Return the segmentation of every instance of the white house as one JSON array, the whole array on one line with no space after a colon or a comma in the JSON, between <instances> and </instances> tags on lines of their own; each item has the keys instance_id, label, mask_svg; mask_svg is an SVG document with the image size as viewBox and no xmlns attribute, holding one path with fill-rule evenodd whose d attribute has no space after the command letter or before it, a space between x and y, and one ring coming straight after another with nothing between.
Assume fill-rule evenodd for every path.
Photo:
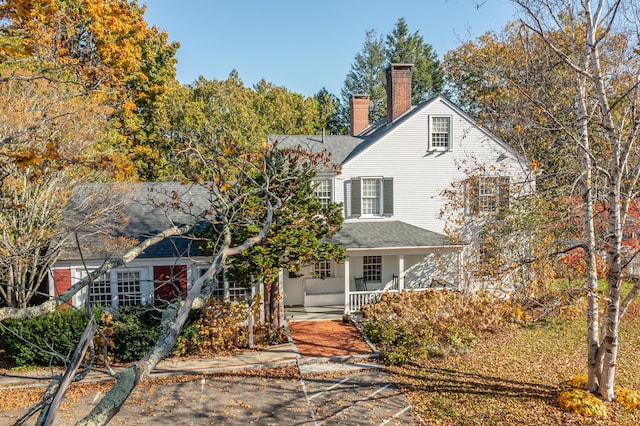
<instances>
[{"instance_id":1,"label":"white house","mask_svg":"<svg viewBox=\"0 0 640 426\"><path fill-rule=\"evenodd\" d=\"M283 147L303 147L314 152L329 151L340 172L320 172L317 178L317 195L323 203L331 201L343 203L345 223L332 240L346 247L347 257L345 263L323 262L309 266L294 274L282 271L280 281L285 306L315 306L342 305L346 314L355 311L384 291L425 288L430 286L457 288L461 287L463 244L452 244L444 233L445 221L441 215L448 203L443 193L457 183L466 182L464 214L474 216L508 203L519 183L527 180L527 169L512 149L483 129L447 98L438 96L417 106L411 106L411 64L392 64L387 71L387 119L371 125L368 120L369 100L368 95L353 95L351 101L351 136L325 136L275 135L269 138ZM79 305L89 297L94 302L119 306L169 299L198 277L209 261L188 238L172 238L148 249L128 266L113 270L107 278L96 283L90 295L85 291L74 297L74 304ZM169 211L158 206L170 205L175 192L194 210L204 194L199 194L197 186L186 187L176 183L147 183L136 185L127 190L127 202L124 213L128 218L117 234L141 240L165 229L169 223L185 223L190 217L185 211ZM85 250L83 261L74 246L66 251L51 271L50 293L57 296L113 254L113 245L102 240L92 243L91 238L103 238L99 229L89 229L84 236L86 247L101 247L95 252ZM473 176L474 170L484 169L482 175ZM74 214L72 202L66 214ZM81 201L84 197L80 194L74 198ZM241 289L230 289L240 295Z\"/></svg>"},{"instance_id":2,"label":"white house","mask_svg":"<svg viewBox=\"0 0 640 426\"><path fill-rule=\"evenodd\" d=\"M470 117L445 97L438 96L417 106L411 107L411 64L392 64L387 71L387 119L373 125L368 122L369 96L353 95L351 99L351 136L271 136L272 140L286 147L302 146L314 152L326 150L332 154L332 161L341 166L338 173L319 173L317 193L323 202L343 202L345 222L333 240L346 248L347 258L344 264L325 262L310 266L297 274L282 274L285 305L318 306L344 304L345 313L356 310L382 291L435 286L460 287L463 246L451 243L444 234L445 222L441 215L449 200L442 194L456 183L468 181L465 198L465 214L475 215L507 203L517 184L527 180L527 171L518 155L508 146L483 129ZM471 176L469 172L483 169L482 176Z\"/></svg>"}]
</instances>

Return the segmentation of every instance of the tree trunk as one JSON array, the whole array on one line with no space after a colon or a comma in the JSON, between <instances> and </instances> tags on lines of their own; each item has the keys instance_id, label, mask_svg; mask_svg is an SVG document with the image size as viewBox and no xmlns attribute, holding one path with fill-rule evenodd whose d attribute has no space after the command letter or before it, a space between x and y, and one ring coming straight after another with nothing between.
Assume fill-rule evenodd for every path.
<instances>
[{"instance_id":1,"label":"tree trunk","mask_svg":"<svg viewBox=\"0 0 640 426\"><path fill-rule=\"evenodd\" d=\"M597 286L598 282L596 256L596 243L594 219L593 193L592 182L592 172L593 168L590 156L590 143L588 131L588 114L586 102L586 79L580 73L576 73L576 105L578 113L578 128L579 142L581 146L581 160L583 171L581 188L585 260L585 275L587 295L587 350L588 372L588 389L593 392L597 391L600 382L601 364L598 356L599 352L599 322Z\"/></svg>"},{"instance_id":2,"label":"tree trunk","mask_svg":"<svg viewBox=\"0 0 640 426\"><path fill-rule=\"evenodd\" d=\"M622 279L621 261L620 257L622 244L622 216L620 194L620 179L621 175L618 162L618 157L615 152L611 167L612 175L608 197L608 217L609 221L607 242L608 246L607 255L608 272L607 277L607 303L604 317L602 374L599 391L602 398L609 402L614 399L614 388L615 370L617 359L620 294Z\"/></svg>"},{"instance_id":3,"label":"tree trunk","mask_svg":"<svg viewBox=\"0 0 640 426\"><path fill-rule=\"evenodd\" d=\"M270 323L275 329L279 329L281 327L280 320L280 301L279 282L276 280L271 282L270 289L271 287L270 302Z\"/></svg>"}]
</instances>

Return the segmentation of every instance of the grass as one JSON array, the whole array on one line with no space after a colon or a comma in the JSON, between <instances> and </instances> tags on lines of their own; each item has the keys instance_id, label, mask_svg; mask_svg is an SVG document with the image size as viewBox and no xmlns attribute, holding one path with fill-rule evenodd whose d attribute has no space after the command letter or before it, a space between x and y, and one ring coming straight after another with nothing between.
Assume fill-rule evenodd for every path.
<instances>
[{"instance_id":1,"label":"grass","mask_svg":"<svg viewBox=\"0 0 640 426\"><path fill-rule=\"evenodd\" d=\"M458 425L558 425L599 424L640 425L640 412L628 410L615 403L608 404L608 418L596 419L562 411L555 402L559 393L571 378L586 373L585 317L577 316L572 318L552 318L544 323L525 328L506 330L483 336L470 353L455 357L424 359L404 366L389 367L393 379L408 395L417 412L427 424ZM640 391L640 303L634 303L621 323L616 383Z\"/></svg>"}]
</instances>

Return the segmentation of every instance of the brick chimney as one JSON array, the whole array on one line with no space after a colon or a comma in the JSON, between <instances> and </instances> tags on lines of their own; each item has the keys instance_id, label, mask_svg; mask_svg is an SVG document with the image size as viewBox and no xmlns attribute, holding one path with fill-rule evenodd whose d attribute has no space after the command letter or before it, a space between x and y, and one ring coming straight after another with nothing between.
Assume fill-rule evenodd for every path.
<instances>
[{"instance_id":1,"label":"brick chimney","mask_svg":"<svg viewBox=\"0 0 640 426\"><path fill-rule=\"evenodd\" d=\"M353 94L350 99L350 135L354 136L358 134L369 126L369 102L370 98L369 95L361 94Z\"/></svg>"},{"instance_id":2,"label":"brick chimney","mask_svg":"<svg viewBox=\"0 0 640 426\"><path fill-rule=\"evenodd\" d=\"M392 64L386 69L387 92L387 123L391 122L411 108L412 86L412 70L413 64L401 64Z\"/></svg>"}]
</instances>

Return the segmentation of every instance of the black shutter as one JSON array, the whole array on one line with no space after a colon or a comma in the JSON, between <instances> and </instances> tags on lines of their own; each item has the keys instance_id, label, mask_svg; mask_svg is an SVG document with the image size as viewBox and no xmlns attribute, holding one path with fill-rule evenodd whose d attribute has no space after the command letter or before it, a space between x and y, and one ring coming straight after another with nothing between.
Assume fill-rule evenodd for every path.
<instances>
[{"instance_id":1,"label":"black shutter","mask_svg":"<svg viewBox=\"0 0 640 426\"><path fill-rule=\"evenodd\" d=\"M467 199L466 201L468 214L473 215L478 215L480 211L479 190L479 181L480 177L472 177L467 180L466 185L466 195Z\"/></svg>"},{"instance_id":2,"label":"black shutter","mask_svg":"<svg viewBox=\"0 0 640 426\"><path fill-rule=\"evenodd\" d=\"M498 189L499 193L499 197L498 202L499 207L509 207L510 191L510 182L509 177L499 177L498 180L499 187Z\"/></svg>"},{"instance_id":3,"label":"black shutter","mask_svg":"<svg viewBox=\"0 0 640 426\"><path fill-rule=\"evenodd\" d=\"M359 217L361 214L361 178L351 178L351 196L350 217Z\"/></svg>"},{"instance_id":4,"label":"black shutter","mask_svg":"<svg viewBox=\"0 0 640 426\"><path fill-rule=\"evenodd\" d=\"M393 194L393 178L383 178L383 216L392 216L393 214L394 203Z\"/></svg>"}]
</instances>

